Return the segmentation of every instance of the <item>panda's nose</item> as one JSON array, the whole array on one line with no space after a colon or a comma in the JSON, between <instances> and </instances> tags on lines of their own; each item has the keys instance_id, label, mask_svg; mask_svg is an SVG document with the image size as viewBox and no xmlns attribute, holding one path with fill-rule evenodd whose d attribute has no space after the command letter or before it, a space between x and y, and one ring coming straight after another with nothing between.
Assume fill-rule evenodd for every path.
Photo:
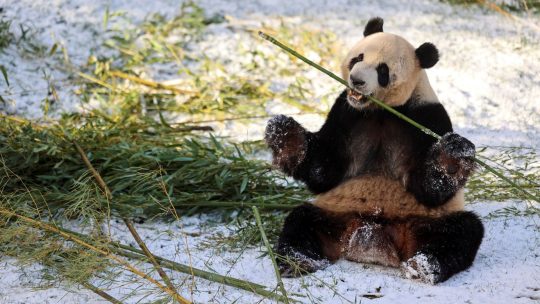
<instances>
[{"instance_id":1,"label":"panda's nose","mask_svg":"<svg viewBox=\"0 0 540 304\"><path fill-rule=\"evenodd\" d=\"M351 77L350 78L353 85L354 86L361 86L365 85L365 81L362 80L351 75Z\"/></svg>"}]
</instances>

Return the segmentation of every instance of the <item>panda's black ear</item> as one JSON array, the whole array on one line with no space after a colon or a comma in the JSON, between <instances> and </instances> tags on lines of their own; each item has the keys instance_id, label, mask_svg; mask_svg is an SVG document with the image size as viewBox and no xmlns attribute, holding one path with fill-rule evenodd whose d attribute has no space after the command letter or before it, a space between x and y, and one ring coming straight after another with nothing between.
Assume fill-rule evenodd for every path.
<instances>
[{"instance_id":1,"label":"panda's black ear","mask_svg":"<svg viewBox=\"0 0 540 304\"><path fill-rule=\"evenodd\" d=\"M365 37L372 34L379 32L383 32L383 23L384 23L383 19L379 17L375 17L375 18L370 19L366 25L363 33Z\"/></svg>"},{"instance_id":2,"label":"panda's black ear","mask_svg":"<svg viewBox=\"0 0 540 304\"><path fill-rule=\"evenodd\" d=\"M426 42L419 46L415 51L417 57L420 63L420 66L424 69L430 68L432 67L438 62L439 58L439 53L436 47L432 43Z\"/></svg>"}]
</instances>

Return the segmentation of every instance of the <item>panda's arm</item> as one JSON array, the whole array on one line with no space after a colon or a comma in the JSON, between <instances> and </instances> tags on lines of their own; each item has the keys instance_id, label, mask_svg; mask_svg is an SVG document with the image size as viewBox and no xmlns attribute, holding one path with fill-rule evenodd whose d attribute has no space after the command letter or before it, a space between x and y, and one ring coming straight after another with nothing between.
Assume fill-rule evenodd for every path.
<instances>
[{"instance_id":1,"label":"panda's arm","mask_svg":"<svg viewBox=\"0 0 540 304\"><path fill-rule=\"evenodd\" d=\"M271 119L266 127L265 138L267 144L272 151L273 163L285 173L305 183L312 192L319 193L329 190L341 182L349 162L346 145L348 134L355 120L359 114L346 101L346 92L344 91L336 100L321 129L314 133L308 131L292 118L283 115L279 115Z\"/></svg>"},{"instance_id":2,"label":"panda's arm","mask_svg":"<svg viewBox=\"0 0 540 304\"><path fill-rule=\"evenodd\" d=\"M344 91L337 99L327 117L325 122L319 131L314 133L308 132L306 136L307 147L306 154L304 158L292 175L296 179L303 181L313 193L318 193L326 192L331 189L342 181L350 162L347 150L347 139L351 127L359 117L358 111L349 106L346 100L346 92Z\"/></svg>"},{"instance_id":3,"label":"panda's arm","mask_svg":"<svg viewBox=\"0 0 540 304\"><path fill-rule=\"evenodd\" d=\"M444 107L439 103L429 103L412 108L408 113L409 117L442 136L440 141L416 129L417 134L414 138L414 157L415 161L407 179L407 189L423 204L434 207L443 204L453 197L457 191L463 187L473 168L474 146L470 141L452 132L452 124Z\"/></svg>"}]
</instances>

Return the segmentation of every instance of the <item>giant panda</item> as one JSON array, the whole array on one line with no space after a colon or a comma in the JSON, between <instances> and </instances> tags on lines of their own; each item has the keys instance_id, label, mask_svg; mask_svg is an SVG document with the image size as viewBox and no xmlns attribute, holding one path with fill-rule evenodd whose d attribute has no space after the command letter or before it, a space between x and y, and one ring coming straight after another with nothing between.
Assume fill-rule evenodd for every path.
<instances>
[{"instance_id":1,"label":"giant panda","mask_svg":"<svg viewBox=\"0 0 540 304\"><path fill-rule=\"evenodd\" d=\"M280 115L269 120L265 133L265 140L272 152L273 163L285 173L306 184L309 189L318 196L314 201L295 207L286 218L276 248L281 274L286 277L302 275L303 271L314 272L341 258L359 262L371 263L400 268L406 277L433 284L444 281L453 275L471 266L483 237L483 225L476 214L463 210L464 199L463 188L474 167L475 147L470 141L454 132L448 115L431 87L425 69L430 68L439 61L438 49L432 43L425 43L416 48L400 36L383 32L383 19L374 17L365 25L364 36L349 52L342 63L342 76L356 91L346 90L337 98L320 130L310 133L291 117ZM443 137L437 140L371 102L367 96L375 97Z\"/></svg>"}]
</instances>

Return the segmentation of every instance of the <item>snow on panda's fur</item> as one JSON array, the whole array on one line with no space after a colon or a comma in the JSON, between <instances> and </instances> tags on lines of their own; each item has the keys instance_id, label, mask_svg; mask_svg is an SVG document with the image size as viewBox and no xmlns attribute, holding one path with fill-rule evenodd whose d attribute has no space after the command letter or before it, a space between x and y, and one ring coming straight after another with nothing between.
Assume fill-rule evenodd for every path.
<instances>
[{"instance_id":1,"label":"snow on panda's fur","mask_svg":"<svg viewBox=\"0 0 540 304\"><path fill-rule=\"evenodd\" d=\"M449 117L432 89L424 69L434 66L438 60L438 50L429 42L415 48L400 36L384 33L382 19L374 18L369 21L364 30L364 38L351 49L342 64L342 76L361 93L345 91L338 97L321 129L313 133L306 130L292 118L280 115L269 121L264 137L273 154L273 163L283 171L298 180L303 181L312 192L319 194L315 202L297 207L286 218L276 249L279 254L288 258L279 262L282 276L298 276L297 266L307 271L315 271L340 258L401 268L407 277L433 283L441 282L472 264L483 236L483 225L475 214L463 210L463 188L468 177L474 168L474 144L453 132ZM441 140L436 140L369 101L368 96L373 96L442 136Z\"/></svg>"}]
</instances>

